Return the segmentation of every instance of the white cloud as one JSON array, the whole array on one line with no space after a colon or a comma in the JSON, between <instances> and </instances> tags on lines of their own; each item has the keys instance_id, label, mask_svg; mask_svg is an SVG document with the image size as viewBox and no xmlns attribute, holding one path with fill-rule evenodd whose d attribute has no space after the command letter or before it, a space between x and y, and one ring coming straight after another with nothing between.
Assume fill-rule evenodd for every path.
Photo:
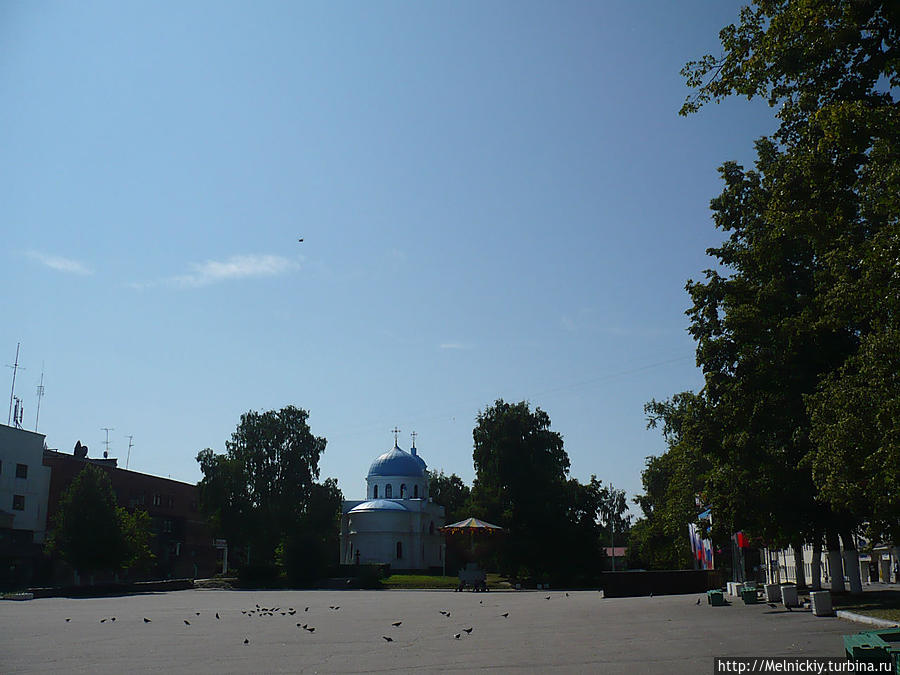
<instances>
[{"instance_id":1,"label":"white cloud","mask_svg":"<svg viewBox=\"0 0 900 675\"><path fill-rule=\"evenodd\" d=\"M27 252L27 256L54 270L73 274L84 275L92 275L94 271L82 263L76 260L59 256L51 255L32 250Z\"/></svg>"},{"instance_id":2,"label":"white cloud","mask_svg":"<svg viewBox=\"0 0 900 675\"><path fill-rule=\"evenodd\" d=\"M141 282L129 284L134 288L145 288L161 285L168 285L180 287L200 287L231 280L277 276L299 268L298 261L274 255L237 255L221 261L211 260L200 263L192 263L188 273L171 277L155 282Z\"/></svg>"},{"instance_id":3,"label":"white cloud","mask_svg":"<svg viewBox=\"0 0 900 675\"><path fill-rule=\"evenodd\" d=\"M464 344L457 342L446 342L439 345L440 349L445 350L462 350L468 348Z\"/></svg>"}]
</instances>

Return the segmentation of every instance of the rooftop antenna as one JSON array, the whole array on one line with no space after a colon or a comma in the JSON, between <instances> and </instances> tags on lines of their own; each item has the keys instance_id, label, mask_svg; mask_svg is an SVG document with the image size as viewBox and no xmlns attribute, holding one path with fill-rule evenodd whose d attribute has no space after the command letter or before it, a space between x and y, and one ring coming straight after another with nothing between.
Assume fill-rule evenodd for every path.
<instances>
[{"instance_id":1,"label":"rooftop antenna","mask_svg":"<svg viewBox=\"0 0 900 675\"><path fill-rule=\"evenodd\" d=\"M22 427L23 408L22 401L20 397L16 396L14 400L15 400L15 404L12 421L14 426L21 429Z\"/></svg>"},{"instance_id":2,"label":"rooftop antenna","mask_svg":"<svg viewBox=\"0 0 900 675\"><path fill-rule=\"evenodd\" d=\"M16 375L18 369L25 369L18 364L18 360L20 345L20 343L17 343L16 356L15 361L13 365L6 365L13 369L13 374L9 409L8 426L12 424L14 394Z\"/></svg>"},{"instance_id":3,"label":"rooftop antenna","mask_svg":"<svg viewBox=\"0 0 900 675\"><path fill-rule=\"evenodd\" d=\"M104 458L108 457L109 443L110 445L109 436L109 432L114 430L114 428L100 428L106 432L106 439L104 443L106 447L106 451L104 453Z\"/></svg>"},{"instance_id":4,"label":"rooftop antenna","mask_svg":"<svg viewBox=\"0 0 900 675\"><path fill-rule=\"evenodd\" d=\"M130 460L130 453L133 446L133 435L126 435L126 436L129 440L128 451L126 461L126 470L128 469L128 465Z\"/></svg>"},{"instance_id":5,"label":"rooftop antenna","mask_svg":"<svg viewBox=\"0 0 900 675\"><path fill-rule=\"evenodd\" d=\"M43 385L44 368L44 364L42 361L42 370L41 374L40 383L37 387L37 408L35 424L35 432L39 431L38 430L38 425L40 409L41 401L45 393L45 389Z\"/></svg>"},{"instance_id":6,"label":"rooftop antenna","mask_svg":"<svg viewBox=\"0 0 900 675\"><path fill-rule=\"evenodd\" d=\"M393 430L392 428L392 432L394 433L395 447L397 447L398 439L398 434L399 434L401 430L395 426Z\"/></svg>"}]
</instances>

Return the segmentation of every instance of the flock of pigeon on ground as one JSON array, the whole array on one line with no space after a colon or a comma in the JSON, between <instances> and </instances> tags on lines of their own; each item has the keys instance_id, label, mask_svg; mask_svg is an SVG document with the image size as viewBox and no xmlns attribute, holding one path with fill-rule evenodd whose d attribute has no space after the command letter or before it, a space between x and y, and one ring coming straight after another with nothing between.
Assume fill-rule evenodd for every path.
<instances>
[{"instance_id":1,"label":"flock of pigeon on ground","mask_svg":"<svg viewBox=\"0 0 900 675\"><path fill-rule=\"evenodd\" d=\"M291 607L284 608L278 607L267 608L261 606L257 603L254 609L241 609L241 614L249 617L270 617L278 615L292 617L299 611ZM470 635L475 628L471 626L462 629L457 633L453 634L453 638L457 640L461 639L463 634ZM297 622L295 627L313 634L317 629L307 623ZM116 622L117 618L113 616L100 618L98 623ZM453 616L449 610L439 610L440 614L449 619ZM394 638L387 635L381 635L382 639L387 642L394 642ZM404 621L396 621L391 623L392 628L399 628ZM342 607L332 605L327 608L331 611L339 611ZM504 619L510 617L507 610L498 616ZM152 619L143 616L144 624L151 623ZM183 619L184 625L191 626L191 622L187 619ZM311 606L306 606L303 610L304 614L309 612ZM245 637L243 644L250 644L249 637ZM220 614L215 612L215 620L221 620ZM64 622L70 622L72 617L66 617ZM194 616L200 616L202 612L196 611ZM545 599L550 600L552 596L547 595ZM479 600L479 604L483 604L483 600ZM567 592L565 597L570 597Z\"/></svg>"}]
</instances>

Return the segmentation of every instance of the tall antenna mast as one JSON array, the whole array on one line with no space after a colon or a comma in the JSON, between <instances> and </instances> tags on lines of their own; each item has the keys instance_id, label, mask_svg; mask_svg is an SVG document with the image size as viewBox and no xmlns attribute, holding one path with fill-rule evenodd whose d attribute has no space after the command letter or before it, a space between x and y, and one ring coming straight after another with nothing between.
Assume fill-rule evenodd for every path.
<instances>
[{"instance_id":1,"label":"tall antenna mast","mask_svg":"<svg viewBox=\"0 0 900 675\"><path fill-rule=\"evenodd\" d=\"M38 425L40 409L41 401L44 395L45 391L43 384L44 369L44 365L42 361L42 370L41 374L40 383L37 387L37 408L35 424L35 432L39 431L38 430Z\"/></svg>"},{"instance_id":2,"label":"tall antenna mast","mask_svg":"<svg viewBox=\"0 0 900 675\"><path fill-rule=\"evenodd\" d=\"M18 369L25 369L19 365L18 362L20 343L17 343L16 357L13 365L6 365L13 369L13 374L9 408L8 427L12 422L13 405L15 385L16 375Z\"/></svg>"},{"instance_id":3,"label":"tall antenna mast","mask_svg":"<svg viewBox=\"0 0 900 675\"><path fill-rule=\"evenodd\" d=\"M100 428L106 432L106 439L104 443L106 447L104 454L104 458L108 457L109 445L110 444L109 437L109 432L115 430L114 428Z\"/></svg>"},{"instance_id":4,"label":"tall antenna mast","mask_svg":"<svg viewBox=\"0 0 900 675\"><path fill-rule=\"evenodd\" d=\"M128 451L126 461L126 470L128 469L128 465L130 460L130 453L133 446L133 435L126 435L126 436L129 440Z\"/></svg>"}]
</instances>

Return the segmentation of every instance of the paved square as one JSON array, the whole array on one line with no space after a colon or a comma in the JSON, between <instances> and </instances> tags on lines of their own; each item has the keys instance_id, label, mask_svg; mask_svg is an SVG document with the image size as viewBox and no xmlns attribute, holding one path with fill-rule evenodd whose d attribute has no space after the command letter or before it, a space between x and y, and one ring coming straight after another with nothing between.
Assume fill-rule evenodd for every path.
<instances>
[{"instance_id":1,"label":"paved square","mask_svg":"<svg viewBox=\"0 0 900 675\"><path fill-rule=\"evenodd\" d=\"M713 656L842 656L841 634L860 631L865 627L835 618L815 618L810 612L735 603L725 607L696 606L697 595L604 599L596 592L495 592L480 594L445 591L263 591L195 590L110 598L74 599L59 598L0 602L0 673L147 673L442 672L491 671L502 672L711 673ZM272 616L249 615L257 606L276 610ZM312 633L297 623L316 628Z\"/></svg>"}]
</instances>

